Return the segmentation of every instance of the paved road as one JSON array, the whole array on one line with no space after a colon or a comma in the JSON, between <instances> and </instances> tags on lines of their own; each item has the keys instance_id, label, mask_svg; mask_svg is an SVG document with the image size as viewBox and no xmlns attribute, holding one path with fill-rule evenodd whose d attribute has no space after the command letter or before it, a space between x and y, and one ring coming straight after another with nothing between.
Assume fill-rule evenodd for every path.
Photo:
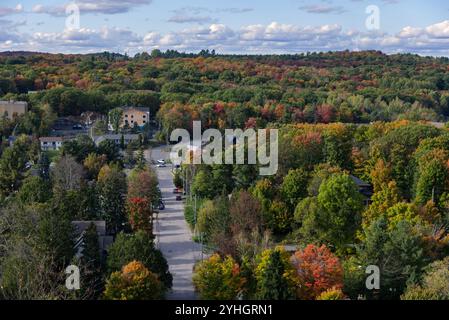
<instances>
[{"instance_id":1,"label":"paved road","mask_svg":"<svg viewBox=\"0 0 449 320\"><path fill-rule=\"evenodd\" d=\"M156 243L164 255L168 262L170 271L173 276L173 285L172 292L166 297L170 300L194 300L197 298L195 294L192 282L193 267L195 262L201 259L201 247L192 241L192 234L184 218L183 203L176 201L173 191L174 186L170 166L164 168L156 168L164 202L166 206L165 210L160 211L158 220L155 224ZM169 155L160 148L154 148L151 152L146 151L146 156L147 160L167 159Z\"/></svg>"}]
</instances>

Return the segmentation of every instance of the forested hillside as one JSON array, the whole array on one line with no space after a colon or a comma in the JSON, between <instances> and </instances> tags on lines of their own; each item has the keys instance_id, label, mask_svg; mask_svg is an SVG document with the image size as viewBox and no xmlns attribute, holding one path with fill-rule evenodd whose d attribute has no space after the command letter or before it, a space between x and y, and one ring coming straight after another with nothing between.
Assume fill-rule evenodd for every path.
<instances>
[{"instance_id":1,"label":"forested hillside","mask_svg":"<svg viewBox=\"0 0 449 320\"><path fill-rule=\"evenodd\" d=\"M379 52L342 52L300 55L270 56L218 56L213 52L204 51L197 55L169 51L164 53L156 50L150 54L138 54L134 58L110 53L90 55L63 55L12 53L0 54L0 97L4 100L12 99L28 101L36 111L43 105L48 104L53 112L60 116L77 115L86 110L106 113L112 108L128 104L149 107L154 116L161 106L160 118L166 123L166 128L185 125L190 119L202 119L205 126L225 126L238 127L258 125L263 126L269 122L293 123L297 122L320 123L338 122L353 123L367 123L373 121L388 121L400 119L419 120L444 120L449 114L449 77L448 73L449 62L448 58L426 58L413 55L386 55ZM23 126L22 131L32 131L29 127ZM5 131L5 123L0 128Z\"/></svg>"},{"instance_id":2,"label":"forested hillside","mask_svg":"<svg viewBox=\"0 0 449 320\"><path fill-rule=\"evenodd\" d=\"M0 297L7 299L160 299L169 291L173 280L166 261L154 244L153 215L162 205L156 170L172 170L177 194L171 201L185 201L185 217L193 233L194 240L202 244L206 258L195 266L193 282L201 299L308 299L312 300L369 299L448 299L449 229L449 130L443 123L449 119L449 59L425 57L407 54L387 55L377 51L320 53L277 56L222 56L208 51L192 54L154 51L132 57L109 53L86 55L57 55L21 52L0 54L0 100L28 101L30 111L11 119L3 115L0 119ZM175 169L156 159L151 167L148 154L176 128L192 129L193 120L201 120L203 129L269 128L279 130L279 170L273 176L259 176L259 164L184 164ZM152 121L138 130L140 137L125 147L123 135L129 133L129 128L113 128L123 141L104 141L97 146L87 134L66 138L59 151L51 152L42 151L38 138L51 134L56 119L93 111L108 116L124 105L149 108ZM79 260L89 290L71 294L61 288L64 268L77 259L74 249L73 221L103 221L116 238L106 257L98 257L97 236L93 225L86 231L89 242L86 257ZM373 290L366 286L367 267L378 266L381 286ZM93 129L108 133L105 117L93 124ZM123 113L119 110L115 122L120 123Z\"/></svg>"}]
</instances>

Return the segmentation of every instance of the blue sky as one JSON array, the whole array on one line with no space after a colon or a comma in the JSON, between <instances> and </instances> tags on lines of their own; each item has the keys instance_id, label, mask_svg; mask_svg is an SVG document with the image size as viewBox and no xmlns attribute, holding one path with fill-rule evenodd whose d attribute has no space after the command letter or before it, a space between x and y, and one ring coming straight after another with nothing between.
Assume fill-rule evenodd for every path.
<instances>
[{"instance_id":1,"label":"blue sky","mask_svg":"<svg viewBox=\"0 0 449 320\"><path fill-rule=\"evenodd\" d=\"M449 2L442 0L279 0L274 1L254 0L191 0L187 2L179 0L28 0L23 1L1 0L0 5L0 51L13 50L27 50L51 52L76 53L96 52L105 50L132 54L143 51L150 51L155 48L194 52L204 49L214 49L221 53L289 53L313 51L378 49L389 53L398 52L410 52L425 55L449 56ZM67 4L76 4L80 12L80 24L66 23L73 21L66 13ZM372 17L380 23L365 25L368 17ZM378 11L366 12L368 6L377 6Z\"/></svg>"}]
</instances>

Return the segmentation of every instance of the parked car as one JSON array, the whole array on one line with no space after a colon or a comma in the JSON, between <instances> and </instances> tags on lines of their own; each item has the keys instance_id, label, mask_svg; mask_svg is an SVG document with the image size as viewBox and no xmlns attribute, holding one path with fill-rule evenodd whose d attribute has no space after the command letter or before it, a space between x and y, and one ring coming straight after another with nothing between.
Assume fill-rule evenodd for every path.
<instances>
[{"instance_id":1,"label":"parked car","mask_svg":"<svg viewBox=\"0 0 449 320\"><path fill-rule=\"evenodd\" d=\"M165 160L161 159L156 161L160 164L165 164Z\"/></svg>"},{"instance_id":2,"label":"parked car","mask_svg":"<svg viewBox=\"0 0 449 320\"><path fill-rule=\"evenodd\" d=\"M183 200L181 195L177 195L176 197L176 201L182 201Z\"/></svg>"},{"instance_id":3,"label":"parked car","mask_svg":"<svg viewBox=\"0 0 449 320\"><path fill-rule=\"evenodd\" d=\"M83 128L84 127L80 124L77 124L73 126L72 129L75 130L82 130Z\"/></svg>"},{"instance_id":4,"label":"parked car","mask_svg":"<svg viewBox=\"0 0 449 320\"><path fill-rule=\"evenodd\" d=\"M159 204L159 208L158 206L159 210L164 210L165 209L165 205L163 201L162 200Z\"/></svg>"},{"instance_id":5,"label":"parked car","mask_svg":"<svg viewBox=\"0 0 449 320\"><path fill-rule=\"evenodd\" d=\"M173 190L173 194L177 194L180 193L179 189L178 188L174 188Z\"/></svg>"},{"instance_id":6,"label":"parked car","mask_svg":"<svg viewBox=\"0 0 449 320\"><path fill-rule=\"evenodd\" d=\"M164 164L158 164L157 167L161 168L165 168L167 166Z\"/></svg>"}]
</instances>

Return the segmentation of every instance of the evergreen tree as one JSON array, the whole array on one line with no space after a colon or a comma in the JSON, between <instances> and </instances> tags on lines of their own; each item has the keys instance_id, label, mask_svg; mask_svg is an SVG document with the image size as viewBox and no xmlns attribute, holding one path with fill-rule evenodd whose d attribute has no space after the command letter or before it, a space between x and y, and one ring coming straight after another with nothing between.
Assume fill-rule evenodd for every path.
<instances>
[{"instance_id":1,"label":"evergreen tree","mask_svg":"<svg viewBox=\"0 0 449 320\"><path fill-rule=\"evenodd\" d=\"M102 270L102 262L100 253L99 240L96 227L94 223L91 223L89 227L85 232L83 236L83 247L81 260L82 268L82 282L81 287L84 292L84 295L88 298L93 299L97 298L103 289Z\"/></svg>"},{"instance_id":2,"label":"evergreen tree","mask_svg":"<svg viewBox=\"0 0 449 320\"><path fill-rule=\"evenodd\" d=\"M38 165L39 175L42 179L46 181L50 180L50 171L49 166L50 168L50 162L48 156L46 152L41 152L39 158L37 165Z\"/></svg>"},{"instance_id":3,"label":"evergreen tree","mask_svg":"<svg viewBox=\"0 0 449 320\"><path fill-rule=\"evenodd\" d=\"M114 233L114 234L124 229L126 221L127 221L125 211L125 198L127 190L126 176L118 167L114 166L110 167L105 165L100 171L98 184L99 188L99 195L102 218L106 221L109 232Z\"/></svg>"},{"instance_id":4,"label":"evergreen tree","mask_svg":"<svg viewBox=\"0 0 449 320\"><path fill-rule=\"evenodd\" d=\"M289 259L283 251L277 249L275 250L268 250L264 252L262 260L257 268L256 273L257 285L256 298L262 300L287 300L295 298L295 288L293 279L295 272L289 262Z\"/></svg>"}]
</instances>

